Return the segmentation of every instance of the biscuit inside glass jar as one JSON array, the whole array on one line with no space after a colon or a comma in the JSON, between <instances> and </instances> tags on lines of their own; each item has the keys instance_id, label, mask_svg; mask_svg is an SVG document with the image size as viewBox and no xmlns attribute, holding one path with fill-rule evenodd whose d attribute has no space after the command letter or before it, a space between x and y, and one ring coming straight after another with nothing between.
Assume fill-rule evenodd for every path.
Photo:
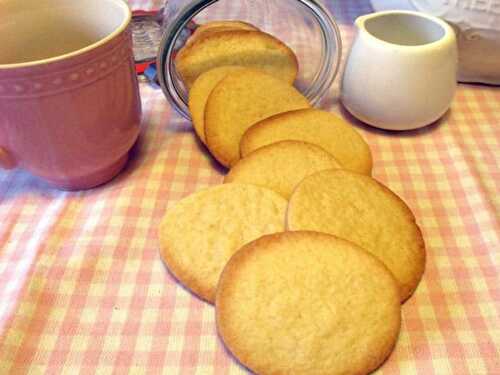
<instances>
[{"instance_id":1,"label":"biscuit inside glass jar","mask_svg":"<svg viewBox=\"0 0 500 375\"><path fill-rule=\"evenodd\" d=\"M186 118L190 119L188 107L188 87L183 83L175 62L175 57L193 33L197 26L213 21L236 21L250 24L281 41L292 50L297 57L298 71L294 86L314 104L325 98L326 94L335 94L330 88L337 74L341 53L340 33L334 19L324 7L316 1L304 0L244 0L236 2L227 0L197 0L178 7L168 15L166 21L168 26L164 33L157 60L159 80L164 94L176 110Z\"/></svg>"},{"instance_id":2,"label":"biscuit inside glass jar","mask_svg":"<svg viewBox=\"0 0 500 375\"><path fill-rule=\"evenodd\" d=\"M218 26L201 32L196 31L179 51L175 59L175 66L185 86L189 89L200 75L212 69L227 66L240 66L260 70L286 82L294 84L298 71L298 61L292 49L276 38L269 34L257 30L227 29L220 31Z\"/></svg>"}]
</instances>

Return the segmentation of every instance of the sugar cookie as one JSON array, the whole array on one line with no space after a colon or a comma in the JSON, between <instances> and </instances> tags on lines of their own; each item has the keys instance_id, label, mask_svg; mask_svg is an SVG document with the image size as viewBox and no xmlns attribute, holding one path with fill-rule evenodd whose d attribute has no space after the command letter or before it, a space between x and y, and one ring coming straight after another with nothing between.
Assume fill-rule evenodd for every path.
<instances>
[{"instance_id":1,"label":"sugar cookie","mask_svg":"<svg viewBox=\"0 0 500 375\"><path fill-rule=\"evenodd\" d=\"M242 30L259 31L259 29L253 25L245 22L232 20L222 21L211 21L201 25L197 27L193 34L189 37L185 44L186 46L191 44L199 38L206 35L210 33L214 33L223 31L238 30Z\"/></svg>"},{"instance_id":2,"label":"sugar cookie","mask_svg":"<svg viewBox=\"0 0 500 375\"><path fill-rule=\"evenodd\" d=\"M378 259L352 243L327 234L312 232L286 232L265 236L245 246L234 255L226 266L221 276L216 295L216 320L219 334L228 348L241 363L257 374L317 375L366 374L378 368L392 351L399 333L401 317L398 286L391 273Z\"/></svg>"},{"instance_id":3,"label":"sugar cookie","mask_svg":"<svg viewBox=\"0 0 500 375\"><path fill-rule=\"evenodd\" d=\"M287 201L277 194L269 190L250 185L224 184L196 193L182 200L174 207L168 210L161 223L159 232L161 249L160 254L163 261L177 279L201 298L209 302L214 302L216 285L223 268L233 253L243 245L265 234L284 230L284 219Z\"/></svg>"},{"instance_id":4,"label":"sugar cookie","mask_svg":"<svg viewBox=\"0 0 500 375\"><path fill-rule=\"evenodd\" d=\"M247 69L229 74L212 90L205 107L205 135L208 148L217 160L225 166L234 165L240 157L239 143L244 132L255 123L275 114L291 110L310 107L309 101L294 88L281 80L259 71Z\"/></svg>"},{"instance_id":5,"label":"sugar cookie","mask_svg":"<svg viewBox=\"0 0 500 375\"><path fill-rule=\"evenodd\" d=\"M197 135L204 144L206 143L205 136L205 131L204 120L206 103L211 92L218 83L230 73L243 69L242 67L230 66L223 66L207 71L199 76L194 83L189 93L189 108L194 128Z\"/></svg>"},{"instance_id":6,"label":"sugar cookie","mask_svg":"<svg viewBox=\"0 0 500 375\"><path fill-rule=\"evenodd\" d=\"M270 35L259 31L237 30L230 30L222 32L208 33L181 49L175 59L176 67L182 79L189 89L198 76L204 72L220 66L234 65L244 66L261 70L270 74L277 78L289 83L293 83L297 75L298 69L298 61L293 51L282 42Z\"/></svg>"},{"instance_id":7,"label":"sugar cookie","mask_svg":"<svg viewBox=\"0 0 500 375\"><path fill-rule=\"evenodd\" d=\"M371 174L372 166L372 156L368 145L354 127L335 114L315 109L304 109L279 114L266 119L254 125L246 131L241 140L240 147L242 157L263 146L283 140L300 140L318 145L335 157L343 168L365 174Z\"/></svg>"},{"instance_id":8,"label":"sugar cookie","mask_svg":"<svg viewBox=\"0 0 500 375\"><path fill-rule=\"evenodd\" d=\"M297 187L291 197L287 212L287 226L289 230L310 230L329 233L353 242L370 252L381 260L393 273L400 286L400 293L402 302L410 297L418 285L425 268L425 247L421 232L415 221L415 217L405 203L394 193L371 177L343 170L329 170L320 172L305 178Z\"/></svg>"},{"instance_id":9,"label":"sugar cookie","mask_svg":"<svg viewBox=\"0 0 500 375\"><path fill-rule=\"evenodd\" d=\"M271 144L258 149L236 163L225 177L224 182L229 183L234 182L252 184L270 189L289 199L294 189L305 177L322 170L337 168L342 168L335 158L318 146L309 143L298 141L283 141Z\"/></svg>"}]
</instances>

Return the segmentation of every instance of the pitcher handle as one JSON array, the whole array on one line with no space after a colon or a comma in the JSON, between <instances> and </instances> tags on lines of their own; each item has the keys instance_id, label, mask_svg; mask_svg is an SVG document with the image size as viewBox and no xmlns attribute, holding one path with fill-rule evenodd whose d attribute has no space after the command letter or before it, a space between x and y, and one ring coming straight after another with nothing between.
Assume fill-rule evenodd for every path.
<instances>
[{"instance_id":1,"label":"pitcher handle","mask_svg":"<svg viewBox=\"0 0 500 375\"><path fill-rule=\"evenodd\" d=\"M5 148L0 147L0 168L7 169L11 169L15 168L16 164L15 161Z\"/></svg>"}]
</instances>

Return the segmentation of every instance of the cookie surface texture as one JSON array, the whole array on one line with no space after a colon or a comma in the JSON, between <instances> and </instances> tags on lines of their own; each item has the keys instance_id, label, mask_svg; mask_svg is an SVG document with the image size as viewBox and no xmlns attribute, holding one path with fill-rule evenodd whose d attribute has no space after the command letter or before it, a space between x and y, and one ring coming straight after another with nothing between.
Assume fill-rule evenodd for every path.
<instances>
[{"instance_id":1,"label":"cookie surface texture","mask_svg":"<svg viewBox=\"0 0 500 375\"><path fill-rule=\"evenodd\" d=\"M229 74L213 89L208 99L205 110L205 135L208 148L217 160L225 166L234 165L240 158L239 144L242 136L247 129L255 123L275 114L291 110L311 107L308 100L298 92L295 88L284 82L267 74L254 70L246 70Z\"/></svg>"},{"instance_id":2,"label":"cookie surface texture","mask_svg":"<svg viewBox=\"0 0 500 375\"><path fill-rule=\"evenodd\" d=\"M335 114L315 109L305 109L278 114L262 121L253 126L243 135L240 146L242 157L263 146L283 140L300 140L318 145L334 156L345 169L364 174L371 174L372 166L372 156L368 145L354 127Z\"/></svg>"},{"instance_id":3,"label":"cookie surface texture","mask_svg":"<svg viewBox=\"0 0 500 375\"><path fill-rule=\"evenodd\" d=\"M189 108L194 128L196 133L202 142L205 144L205 131L204 120L206 103L211 92L216 85L231 72L235 72L244 68L232 66L225 66L216 68L206 72L199 76L194 83L189 93Z\"/></svg>"},{"instance_id":4,"label":"cookie surface texture","mask_svg":"<svg viewBox=\"0 0 500 375\"><path fill-rule=\"evenodd\" d=\"M383 264L370 254L353 244L330 235L312 232L286 232L263 237L245 246L233 256L223 271L217 290L216 305L216 318L219 334L227 347L243 365L260 375L317 375L366 374L379 367L391 352L397 340L401 318L401 309L397 285L392 275Z\"/></svg>"},{"instance_id":5,"label":"cookie surface texture","mask_svg":"<svg viewBox=\"0 0 500 375\"><path fill-rule=\"evenodd\" d=\"M295 187L306 177L319 171L329 169L341 167L334 157L318 146L309 143L298 141L282 141L265 146L249 154L244 158L237 162L225 177L224 183L237 183L252 184L270 189L282 195L285 199L289 199Z\"/></svg>"},{"instance_id":6,"label":"cookie surface texture","mask_svg":"<svg viewBox=\"0 0 500 375\"><path fill-rule=\"evenodd\" d=\"M399 284L402 302L410 297L418 285L425 269L425 246L421 232L415 221L415 217L406 204L395 194L386 187L372 178L367 176L343 170L330 170L320 172L305 178L297 187L290 200L287 212L287 226L289 230L310 230L329 233L350 241L369 251L384 263L394 275Z\"/></svg>"},{"instance_id":7,"label":"cookie surface texture","mask_svg":"<svg viewBox=\"0 0 500 375\"><path fill-rule=\"evenodd\" d=\"M218 186L201 191L185 198L168 210L160 225L159 233L161 258L173 275L185 286L201 298L213 304L217 284L222 269L233 254L243 245L263 235L284 230L284 220L287 201L277 194L269 190L250 185L228 184Z\"/></svg>"},{"instance_id":8,"label":"cookie surface texture","mask_svg":"<svg viewBox=\"0 0 500 375\"><path fill-rule=\"evenodd\" d=\"M190 88L198 76L204 72L220 66L244 66L264 71L290 84L294 82L298 72L298 63L297 58L291 49L275 37L260 31L238 30L228 30L223 32L207 33L181 49L175 59L176 67L186 86Z\"/></svg>"}]
</instances>

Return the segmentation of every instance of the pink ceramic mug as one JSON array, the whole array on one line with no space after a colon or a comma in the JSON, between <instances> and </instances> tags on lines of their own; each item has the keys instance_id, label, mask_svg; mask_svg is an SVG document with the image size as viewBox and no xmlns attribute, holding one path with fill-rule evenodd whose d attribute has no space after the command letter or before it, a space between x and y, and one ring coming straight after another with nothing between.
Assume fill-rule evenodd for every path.
<instances>
[{"instance_id":1,"label":"pink ceramic mug","mask_svg":"<svg viewBox=\"0 0 500 375\"><path fill-rule=\"evenodd\" d=\"M0 88L0 167L6 168L21 167L63 189L83 189L96 186L113 178L125 166L129 151L138 137L141 113L141 105L134 67L130 27L131 13L124 0L4 0L0 4Z\"/></svg>"}]
</instances>

